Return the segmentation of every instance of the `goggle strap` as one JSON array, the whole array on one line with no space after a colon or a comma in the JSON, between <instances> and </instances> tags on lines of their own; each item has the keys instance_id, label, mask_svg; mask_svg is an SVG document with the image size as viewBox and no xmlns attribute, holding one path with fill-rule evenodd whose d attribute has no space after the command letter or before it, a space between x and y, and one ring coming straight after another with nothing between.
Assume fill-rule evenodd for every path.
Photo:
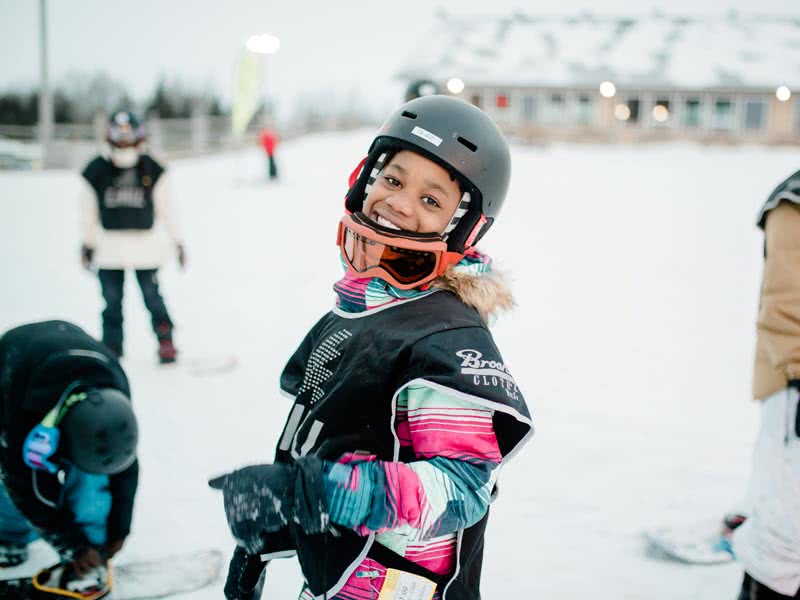
<instances>
[{"instance_id":1,"label":"goggle strap","mask_svg":"<svg viewBox=\"0 0 800 600\"><path fill-rule=\"evenodd\" d=\"M468 236L463 247L467 249L470 248L474 245L477 238L480 233L483 229L487 222L487 219L485 215L481 214L480 218Z\"/></svg>"},{"instance_id":2,"label":"goggle strap","mask_svg":"<svg viewBox=\"0 0 800 600\"><path fill-rule=\"evenodd\" d=\"M82 384L79 380L69 385L62 394L57 403L45 416L40 423L47 427L55 428L69 408L88 397L86 393L82 393L72 394L73 391Z\"/></svg>"},{"instance_id":3,"label":"goggle strap","mask_svg":"<svg viewBox=\"0 0 800 600\"><path fill-rule=\"evenodd\" d=\"M349 177L349 188L352 188L361 172L364 165L368 158L369 157L364 157L358 164Z\"/></svg>"}]
</instances>

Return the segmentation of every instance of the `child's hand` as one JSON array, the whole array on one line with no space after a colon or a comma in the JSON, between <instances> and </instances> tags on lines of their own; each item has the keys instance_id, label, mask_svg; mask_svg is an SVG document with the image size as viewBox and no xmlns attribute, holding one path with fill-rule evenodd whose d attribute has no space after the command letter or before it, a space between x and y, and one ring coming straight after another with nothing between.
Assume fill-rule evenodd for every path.
<instances>
[{"instance_id":1,"label":"child's hand","mask_svg":"<svg viewBox=\"0 0 800 600\"><path fill-rule=\"evenodd\" d=\"M85 547L74 553L71 560L72 566L76 574L80 576L83 576L94 568L100 566L103 562L102 558L98 550L92 547Z\"/></svg>"}]
</instances>

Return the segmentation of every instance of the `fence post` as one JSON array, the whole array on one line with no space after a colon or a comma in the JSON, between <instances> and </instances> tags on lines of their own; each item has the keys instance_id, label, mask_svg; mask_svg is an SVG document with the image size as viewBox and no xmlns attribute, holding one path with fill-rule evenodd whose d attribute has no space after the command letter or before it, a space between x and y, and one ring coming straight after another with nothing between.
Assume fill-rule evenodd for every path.
<instances>
[{"instance_id":1,"label":"fence post","mask_svg":"<svg viewBox=\"0 0 800 600\"><path fill-rule=\"evenodd\" d=\"M93 135L96 147L99 153L102 150L105 139L108 120L108 115L102 111L97 111L93 117Z\"/></svg>"},{"instance_id":2,"label":"fence post","mask_svg":"<svg viewBox=\"0 0 800 600\"><path fill-rule=\"evenodd\" d=\"M209 121L206 108L203 102L198 101L192 103L190 122L190 131L192 154L199 154L208 150L209 144Z\"/></svg>"},{"instance_id":3,"label":"fence post","mask_svg":"<svg viewBox=\"0 0 800 600\"><path fill-rule=\"evenodd\" d=\"M160 119L156 112L152 112L147 115L146 122L146 130L148 138L147 142L148 148L153 154L163 154L163 134Z\"/></svg>"}]
</instances>

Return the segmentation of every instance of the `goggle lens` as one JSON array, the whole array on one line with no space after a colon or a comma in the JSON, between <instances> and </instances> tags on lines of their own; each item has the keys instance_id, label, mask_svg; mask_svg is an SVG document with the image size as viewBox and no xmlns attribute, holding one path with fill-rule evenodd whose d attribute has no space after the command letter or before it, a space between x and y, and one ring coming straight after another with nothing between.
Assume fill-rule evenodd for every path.
<instances>
[{"instance_id":1,"label":"goggle lens","mask_svg":"<svg viewBox=\"0 0 800 600\"><path fill-rule=\"evenodd\" d=\"M362 273L374 268L381 267L401 284L412 284L425 278L435 273L438 263L437 254L429 251L408 249L390 245L371 239L352 230L344 225L342 248L347 261L355 272Z\"/></svg>"}]
</instances>

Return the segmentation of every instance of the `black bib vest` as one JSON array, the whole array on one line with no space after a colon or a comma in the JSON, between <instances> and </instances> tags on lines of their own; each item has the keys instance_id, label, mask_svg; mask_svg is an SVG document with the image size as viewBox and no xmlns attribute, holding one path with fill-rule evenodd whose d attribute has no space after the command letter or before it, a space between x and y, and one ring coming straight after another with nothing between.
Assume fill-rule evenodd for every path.
<instances>
[{"instance_id":1,"label":"black bib vest","mask_svg":"<svg viewBox=\"0 0 800 600\"><path fill-rule=\"evenodd\" d=\"M412 449L401 448L395 434L395 407L398 393L414 381L424 380L433 387L442 386L444 393L461 396L494 410L494 429L504 458L515 451L532 430L531 418L523 398L479 315L450 292L441 291L421 298L366 313L353 314L329 312L310 331L284 369L281 378L282 392L295 399L276 450L276 460L290 462L298 457L313 454L334 462L345 452L364 451L386 461L415 461ZM328 534L309 536L294 531L293 542L305 577L314 595L335 595L355 568L368 555L386 566L414 572L414 564L374 542L374 535L363 538L350 531L340 530L337 535ZM459 534L459 562L456 577L438 579L437 589L445 592L448 600L480 599L478 587L486 518Z\"/></svg>"},{"instance_id":2,"label":"black bib vest","mask_svg":"<svg viewBox=\"0 0 800 600\"><path fill-rule=\"evenodd\" d=\"M142 153L137 164L130 168L123 169L116 166L107 158L98 157L91 161L82 174L96 192L101 223L105 230L147 230L153 226L154 220L153 188L164 171L163 167L148 155Z\"/></svg>"},{"instance_id":3,"label":"black bib vest","mask_svg":"<svg viewBox=\"0 0 800 600\"><path fill-rule=\"evenodd\" d=\"M794 203L800 205L800 169L778 185L772 192L765 203L760 212L757 223L762 230L765 228L766 220L769 212L773 209L782 201L789 201Z\"/></svg>"}]
</instances>

